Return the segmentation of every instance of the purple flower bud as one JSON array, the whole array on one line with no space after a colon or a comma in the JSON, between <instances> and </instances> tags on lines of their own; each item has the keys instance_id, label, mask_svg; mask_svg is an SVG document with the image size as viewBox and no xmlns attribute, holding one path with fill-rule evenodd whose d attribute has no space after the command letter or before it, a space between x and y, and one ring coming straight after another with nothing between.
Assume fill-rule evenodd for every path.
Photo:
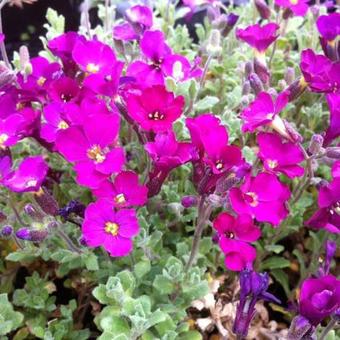
<instances>
[{"instance_id":1,"label":"purple flower bud","mask_svg":"<svg viewBox=\"0 0 340 340\"><path fill-rule=\"evenodd\" d=\"M207 198L208 203L212 206L212 207L217 208L221 207L223 204L222 200L220 196L215 194L210 194Z\"/></svg>"},{"instance_id":2,"label":"purple flower bud","mask_svg":"<svg viewBox=\"0 0 340 340\"><path fill-rule=\"evenodd\" d=\"M310 334L314 333L314 329L315 329L311 324L305 317L298 315L293 319L287 335L287 340L292 340L311 339Z\"/></svg>"},{"instance_id":3,"label":"purple flower bud","mask_svg":"<svg viewBox=\"0 0 340 340\"><path fill-rule=\"evenodd\" d=\"M56 201L52 195L48 193L48 191L44 188L43 188L36 194L35 195L35 199L36 201L44 212L48 215L55 216L58 214L59 209L57 201Z\"/></svg>"},{"instance_id":4,"label":"purple flower bud","mask_svg":"<svg viewBox=\"0 0 340 340\"><path fill-rule=\"evenodd\" d=\"M84 237L80 237L78 241L80 245L86 247L87 246L87 242L85 238Z\"/></svg>"},{"instance_id":5,"label":"purple flower bud","mask_svg":"<svg viewBox=\"0 0 340 340\"><path fill-rule=\"evenodd\" d=\"M249 77L251 73L255 72L254 71L253 64L252 62L246 62L244 66L244 69L246 77Z\"/></svg>"},{"instance_id":6,"label":"purple flower bud","mask_svg":"<svg viewBox=\"0 0 340 340\"><path fill-rule=\"evenodd\" d=\"M41 242L46 238L48 234L48 230L46 229L42 229L40 230L30 230L30 241L35 242Z\"/></svg>"},{"instance_id":7,"label":"purple flower bud","mask_svg":"<svg viewBox=\"0 0 340 340\"><path fill-rule=\"evenodd\" d=\"M316 134L312 136L308 149L309 153L313 155L315 155L320 152L321 148L322 148L323 142L324 140L322 136L318 134Z\"/></svg>"},{"instance_id":8,"label":"purple flower bud","mask_svg":"<svg viewBox=\"0 0 340 340\"><path fill-rule=\"evenodd\" d=\"M303 138L296 129L293 125L285 120L283 120L286 131L289 136L291 141L295 143L301 143L303 140Z\"/></svg>"},{"instance_id":9,"label":"purple flower bud","mask_svg":"<svg viewBox=\"0 0 340 340\"><path fill-rule=\"evenodd\" d=\"M1 232L0 231L1 236L6 237L8 237L12 235L13 231L13 227L10 225L6 225L2 227Z\"/></svg>"},{"instance_id":10,"label":"purple flower bud","mask_svg":"<svg viewBox=\"0 0 340 340\"><path fill-rule=\"evenodd\" d=\"M26 214L31 216L35 214L36 212L36 211L32 204L26 204L24 207L24 211Z\"/></svg>"},{"instance_id":11,"label":"purple flower bud","mask_svg":"<svg viewBox=\"0 0 340 340\"><path fill-rule=\"evenodd\" d=\"M27 228L20 228L15 234L17 238L24 240L26 240L30 241L31 239L30 230Z\"/></svg>"},{"instance_id":12,"label":"purple flower bud","mask_svg":"<svg viewBox=\"0 0 340 340\"><path fill-rule=\"evenodd\" d=\"M300 78L291 83L287 89L287 90L289 94L289 102L291 102L298 98L305 90L307 88L307 84L303 78Z\"/></svg>"},{"instance_id":13,"label":"purple flower bud","mask_svg":"<svg viewBox=\"0 0 340 340\"><path fill-rule=\"evenodd\" d=\"M248 79L253 90L256 95L264 90L263 84L261 80L257 74L255 73L251 73L248 78Z\"/></svg>"},{"instance_id":14,"label":"purple flower bud","mask_svg":"<svg viewBox=\"0 0 340 340\"><path fill-rule=\"evenodd\" d=\"M336 248L337 248L336 242L331 240L327 240L325 243L325 258L321 266L318 271L319 276L324 276L329 274L329 273L331 262L336 252Z\"/></svg>"},{"instance_id":15,"label":"purple flower bud","mask_svg":"<svg viewBox=\"0 0 340 340\"><path fill-rule=\"evenodd\" d=\"M235 13L229 13L226 19L226 27L222 30L221 35L224 37L226 37L230 32L236 24L239 18L239 16L234 14Z\"/></svg>"},{"instance_id":16,"label":"purple flower bud","mask_svg":"<svg viewBox=\"0 0 340 340\"><path fill-rule=\"evenodd\" d=\"M183 207L188 208L192 207L197 206L198 202L198 200L196 196L190 195L188 196L183 196L181 200L181 203Z\"/></svg>"},{"instance_id":17,"label":"purple flower bud","mask_svg":"<svg viewBox=\"0 0 340 340\"><path fill-rule=\"evenodd\" d=\"M7 218L7 217L1 210L0 213L0 222L2 222L6 220Z\"/></svg>"},{"instance_id":18,"label":"purple flower bud","mask_svg":"<svg viewBox=\"0 0 340 340\"><path fill-rule=\"evenodd\" d=\"M212 241L214 244L218 244L219 240L219 235L216 231L216 233L214 233L212 237Z\"/></svg>"},{"instance_id":19,"label":"purple flower bud","mask_svg":"<svg viewBox=\"0 0 340 340\"><path fill-rule=\"evenodd\" d=\"M326 156L333 159L340 160L340 147L329 147L325 150L326 152Z\"/></svg>"},{"instance_id":20,"label":"purple flower bud","mask_svg":"<svg viewBox=\"0 0 340 340\"><path fill-rule=\"evenodd\" d=\"M265 1L263 0L255 0L255 5L262 19L269 19L271 15L271 11L269 7Z\"/></svg>"},{"instance_id":21,"label":"purple flower bud","mask_svg":"<svg viewBox=\"0 0 340 340\"><path fill-rule=\"evenodd\" d=\"M274 101L275 99L276 101L276 99L278 96L278 94L275 88L270 87L267 92L270 94Z\"/></svg>"},{"instance_id":22,"label":"purple flower bud","mask_svg":"<svg viewBox=\"0 0 340 340\"><path fill-rule=\"evenodd\" d=\"M258 76L264 84L268 84L269 82L270 77L270 73L268 68L264 62L264 61L261 60L257 58L255 58L254 61L254 71Z\"/></svg>"},{"instance_id":23,"label":"purple flower bud","mask_svg":"<svg viewBox=\"0 0 340 340\"><path fill-rule=\"evenodd\" d=\"M247 95L249 94L251 89L250 82L247 80L246 80L243 85L242 90L242 95Z\"/></svg>"},{"instance_id":24,"label":"purple flower bud","mask_svg":"<svg viewBox=\"0 0 340 340\"><path fill-rule=\"evenodd\" d=\"M15 73L7 68L4 64L0 63L0 89L3 90L4 90L13 84L13 83L16 79L16 77Z\"/></svg>"},{"instance_id":25,"label":"purple flower bud","mask_svg":"<svg viewBox=\"0 0 340 340\"><path fill-rule=\"evenodd\" d=\"M288 85L290 85L294 82L295 78L295 72L294 68L290 67L288 67L285 72L284 77L284 79Z\"/></svg>"}]
</instances>

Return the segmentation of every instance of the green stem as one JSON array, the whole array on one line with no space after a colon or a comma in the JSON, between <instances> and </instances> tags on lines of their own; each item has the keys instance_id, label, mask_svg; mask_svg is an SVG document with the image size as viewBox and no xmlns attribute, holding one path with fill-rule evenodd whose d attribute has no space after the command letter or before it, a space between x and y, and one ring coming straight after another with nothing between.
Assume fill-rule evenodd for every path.
<instances>
[{"instance_id":1,"label":"green stem","mask_svg":"<svg viewBox=\"0 0 340 340\"><path fill-rule=\"evenodd\" d=\"M326 339L327 334L332 330L337 323L337 320L334 318L333 317L324 329L320 336L319 340L323 340Z\"/></svg>"}]
</instances>

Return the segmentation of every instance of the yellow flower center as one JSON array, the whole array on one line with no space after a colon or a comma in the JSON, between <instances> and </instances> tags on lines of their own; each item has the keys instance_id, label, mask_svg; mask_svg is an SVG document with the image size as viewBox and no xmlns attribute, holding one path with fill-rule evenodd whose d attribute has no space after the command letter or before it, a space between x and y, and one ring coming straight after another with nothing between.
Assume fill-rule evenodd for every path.
<instances>
[{"instance_id":1,"label":"yellow flower center","mask_svg":"<svg viewBox=\"0 0 340 340\"><path fill-rule=\"evenodd\" d=\"M116 236L118 234L119 228L118 224L117 224L113 222L107 222L105 225L105 232L106 232L112 235L112 236Z\"/></svg>"},{"instance_id":2,"label":"yellow flower center","mask_svg":"<svg viewBox=\"0 0 340 340\"><path fill-rule=\"evenodd\" d=\"M29 180L25 183L25 187L27 188L32 187L37 185L37 180Z\"/></svg>"},{"instance_id":3,"label":"yellow flower center","mask_svg":"<svg viewBox=\"0 0 340 340\"><path fill-rule=\"evenodd\" d=\"M42 76L38 78L37 83L39 86L43 86L45 84L46 80L46 78Z\"/></svg>"},{"instance_id":4,"label":"yellow flower center","mask_svg":"<svg viewBox=\"0 0 340 340\"><path fill-rule=\"evenodd\" d=\"M97 65L93 63L89 63L88 65L87 63L86 70L87 72L92 73L97 73L99 70L101 68Z\"/></svg>"},{"instance_id":5,"label":"yellow flower center","mask_svg":"<svg viewBox=\"0 0 340 340\"><path fill-rule=\"evenodd\" d=\"M4 134L0 134L0 147L3 147L3 144L7 141L9 137L8 135L3 133Z\"/></svg>"},{"instance_id":6,"label":"yellow flower center","mask_svg":"<svg viewBox=\"0 0 340 340\"><path fill-rule=\"evenodd\" d=\"M293 5L297 5L298 4L298 0L290 0L290 3Z\"/></svg>"},{"instance_id":7,"label":"yellow flower center","mask_svg":"<svg viewBox=\"0 0 340 340\"><path fill-rule=\"evenodd\" d=\"M252 198L252 200L249 204L251 205L249 206L255 207L259 204L258 199L258 197L256 193L252 192L249 192L246 194Z\"/></svg>"},{"instance_id":8,"label":"yellow flower center","mask_svg":"<svg viewBox=\"0 0 340 340\"><path fill-rule=\"evenodd\" d=\"M267 159L266 162L269 168L273 169L277 167L278 163L277 160L275 160Z\"/></svg>"},{"instance_id":9,"label":"yellow flower center","mask_svg":"<svg viewBox=\"0 0 340 340\"><path fill-rule=\"evenodd\" d=\"M87 154L88 158L95 161L95 163L100 163L104 162L106 157L101 148L99 145L95 145L88 149Z\"/></svg>"},{"instance_id":10,"label":"yellow flower center","mask_svg":"<svg viewBox=\"0 0 340 340\"><path fill-rule=\"evenodd\" d=\"M152 113L150 113L148 114L148 118L151 120L157 121L159 120L163 120L165 118L164 114L161 113L157 111L156 111Z\"/></svg>"},{"instance_id":11,"label":"yellow flower center","mask_svg":"<svg viewBox=\"0 0 340 340\"><path fill-rule=\"evenodd\" d=\"M62 121L60 121L58 125L58 129L62 129L63 130L68 128L70 126L66 123L68 122Z\"/></svg>"},{"instance_id":12,"label":"yellow flower center","mask_svg":"<svg viewBox=\"0 0 340 340\"><path fill-rule=\"evenodd\" d=\"M124 194L120 193L121 194L116 195L114 198L115 203L118 204L122 204L126 203L126 200Z\"/></svg>"}]
</instances>

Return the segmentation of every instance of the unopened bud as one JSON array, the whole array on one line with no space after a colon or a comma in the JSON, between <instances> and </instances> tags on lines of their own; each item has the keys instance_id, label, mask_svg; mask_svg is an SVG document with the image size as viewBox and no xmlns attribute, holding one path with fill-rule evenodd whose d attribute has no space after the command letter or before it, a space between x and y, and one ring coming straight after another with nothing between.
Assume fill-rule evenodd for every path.
<instances>
[{"instance_id":1,"label":"unopened bud","mask_svg":"<svg viewBox=\"0 0 340 340\"><path fill-rule=\"evenodd\" d=\"M192 207L197 206L198 202L198 200L196 196L190 195L188 196L183 196L181 200L181 203L184 208L188 208Z\"/></svg>"},{"instance_id":2,"label":"unopened bud","mask_svg":"<svg viewBox=\"0 0 340 340\"><path fill-rule=\"evenodd\" d=\"M78 240L78 243L82 246L86 247L87 246L87 242L85 238L84 237L80 237Z\"/></svg>"},{"instance_id":3,"label":"unopened bud","mask_svg":"<svg viewBox=\"0 0 340 340\"><path fill-rule=\"evenodd\" d=\"M27 47L28 46L22 45L19 49L19 57L20 67L21 71L25 71L26 65L29 64L30 64L30 58L29 51ZM27 74L26 72L23 73Z\"/></svg>"},{"instance_id":4,"label":"unopened bud","mask_svg":"<svg viewBox=\"0 0 340 340\"><path fill-rule=\"evenodd\" d=\"M251 62L246 62L244 66L245 76L247 77L251 76L249 75L252 74L254 71L253 63Z\"/></svg>"},{"instance_id":5,"label":"unopened bud","mask_svg":"<svg viewBox=\"0 0 340 340\"><path fill-rule=\"evenodd\" d=\"M56 201L52 195L48 193L48 191L44 188L42 188L39 192L35 194L35 199L36 201L44 212L49 215L56 216L58 213L59 209L57 201Z\"/></svg>"},{"instance_id":6,"label":"unopened bud","mask_svg":"<svg viewBox=\"0 0 340 340\"><path fill-rule=\"evenodd\" d=\"M270 8L264 0L255 0L255 5L262 19L269 19L271 15L271 11Z\"/></svg>"},{"instance_id":7,"label":"unopened bud","mask_svg":"<svg viewBox=\"0 0 340 340\"><path fill-rule=\"evenodd\" d=\"M30 230L27 228L20 228L15 234L17 238L24 240L26 240L30 241L31 239Z\"/></svg>"},{"instance_id":8,"label":"unopened bud","mask_svg":"<svg viewBox=\"0 0 340 340\"><path fill-rule=\"evenodd\" d=\"M292 142L296 143L300 143L303 141L303 137L301 135L293 125L285 120L283 121L285 129L287 134L286 138L290 139Z\"/></svg>"},{"instance_id":9,"label":"unopened bud","mask_svg":"<svg viewBox=\"0 0 340 340\"><path fill-rule=\"evenodd\" d=\"M246 108L249 104L250 103L249 96L247 95L243 95L245 96L242 96L241 100L241 104L240 102L242 108Z\"/></svg>"},{"instance_id":10,"label":"unopened bud","mask_svg":"<svg viewBox=\"0 0 340 340\"><path fill-rule=\"evenodd\" d=\"M247 80L246 80L243 85L242 90L242 95L248 95L250 93L251 87L250 82Z\"/></svg>"},{"instance_id":11,"label":"unopened bud","mask_svg":"<svg viewBox=\"0 0 340 340\"><path fill-rule=\"evenodd\" d=\"M248 79L253 90L256 95L264 90L263 84L261 80L257 74L255 73L251 73L248 78Z\"/></svg>"},{"instance_id":12,"label":"unopened bud","mask_svg":"<svg viewBox=\"0 0 340 340\"><path fill-rule=\"evenodd\" d=\"M289 86L287 89L287 90L289 93L289 102L291 102L298 98L305 90L306 89L308 84L306 82L303 77L296 80L291 84Z\"/></svg>"},{"instance_id":13,"label":"unopened bud","mask_svg":"<svg viewBox=\"0 0 340 340\"><path fill-rule=\"evenodd\" d=\"M220 53L222 49L221 46L221 34L219 30L215 29L213 29L210 34L206 48L207 48L207 52L210 54L214 54L215 55Z\"/></svg>"},{"instance_id":14,"label":"unopened bud","mask_svg":"<svg viewBox=\"0 0 340 340\"><path fill-rule=\"evenodd\" d=\"M10 225L7 225L3 226L0 232L0 236L4 237L8 237L12 235L13 231L13 227Z\"/></svg>"},{"instance_id":15,"label":"unopened bud","mask_svg":"<svg viewBox=\"0 0 340 340\"><path fill-rule=\"evenodd\" d=\"M290 85L294 82L295 78L295 72L294 68L290 67L288 67L285 72L284 77L284 79L288 85Z\"/></svg>"},{"instance_id":16,"label":"unopened bud","mask_svg":"<svg viewBox=\"0 0 340 340\"><path fill-rule=\"evenodd\" d=\"M48 234L48 230L46 229L33 230L35 229L31 230L30 231L30 241L35 242L41 242L46 238Z\"/></svg>"},{"instance_id":17,"label":"unopened bud","mask_svg":"<svg viewBox=\"0 0 340 340\"><path fill-rule=\"evenodd\" d=\"M333 159L340 160L340 147L327 147L326 150L326 156Z\"/></svg>"},{"instance_id":18,"label":"unopened bud","mask_svg":"<svg viewBox=\"0 0 340 340\"><path fill-rule=\"evenodd\" d=\"M259 77L264 84L268 84L270 79L270 73L265 61L264 56L263 58L259 58L259 56L256 56L254 60L254 71Z\"/></svg>"},{"instance_id":19,"label":"unopened bud","mask_svg":"<svg viewBox=\"0 0 340 340\"><path fill-rule=\"evenodd\" d=\"M226 19L226 25L224 29L223 29L221 33L223 37L226 37L230 32L236 24L239 18L239 16L234 14L235 13L229 13Z\"/></svg>"},{"instance_id":20,"label":"unopened bud","mask_svg":"<svg viewBox=\"0 0 340 340\"><path fill-rule=\"evenodd\" d=\"M324 140L322 136L318 134L316 134L312 136L308 149L308 152L313 155L315 155L319 153L322 147L323 143Z\"/></svg>"},{"instance_id":21,"label":"unopened bud","mask_svg":"<svg viewBox=\"0 0 340 340\"><path fill-rule=\"evenodd\" d=\"M180 203L174 202L173 203L169 203L168 206L168 207L172 212L176 214L176 216L181 216L182 212L183 212L184 208Z\"/></svg>"},{"instance_id":22,"label":"unopened bud","mask_svg":"<svg viewBox=\"0 0 340 340\"><path fill-rule=\"evenodd\" d=\"M285 89L287 86L287 84L285 80L284 79L280 79L278 83L279 90L281 90L281 91Z\"/></svg>"},{"instance_id":23,"label":"unopened bud","mask_svg":"<svg viewBox=\"0 0 340 340\"><path fill-rule=\"evenodd\" d=\"M271 87L271 89L270 87L267 91L271 96L273 99L273 100L277 100L276 99L278 95L277 91L276 90L276 89Z\"/></svg>"},{"instance_id":24,"label":"unopened bud","mask_svg":"<svg viewBox=\"0 0 340 340\"><path fill-rule=\"evenodd\" d=\"M212 194L207 197L208 204L209 203L212 207L216 208L220 208L219 207L223 206L223 202L220 196L219 196L215 194Z\"/></svg>"},{"instance_id":25,"label":"unopened bud","mask_svg":"<svg viewBox=\"0 0 340 340\"><path fill-rule=\"evenodd\" d=\"M314 328L309 321L305 317L298 315L292 321L287 337L288 340L294 340L309 339L311 338L306 335L310 335L314 332Z\"/></svg>"},{"instance_id":26,"label":"unopened bud","mask_svg":"<svg viewBox=\"0 0 340 340\"><path fill-rule=\"evenodd\" d=\"M16 79L16 75L15 74L12 70L8 69L6 65L1 62L0 63L0 88L1 90L5 90L6 88L14 83Z\"/></svg>"}]
</instances>

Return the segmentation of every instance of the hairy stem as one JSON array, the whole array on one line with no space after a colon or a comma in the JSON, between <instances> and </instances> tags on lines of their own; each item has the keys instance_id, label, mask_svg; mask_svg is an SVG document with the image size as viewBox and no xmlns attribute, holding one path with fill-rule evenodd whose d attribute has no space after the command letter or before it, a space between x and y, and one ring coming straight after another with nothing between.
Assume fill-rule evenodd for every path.
<instances>
[{"instance_id":1,"label":"hairy stem","mask_svg":"<svg viewBox=\"0 0 340 340\"><path fill-rule=\"evenodd\" d=\"M334 318L333 317L324 329L320 336L319 340L324 340L329 332L332 330L337 323L337 320Z\"/></svg>"},{"instance_id":2,"label":"hairy stem","mask_svg":"<svg viewBox=\"0 0 340 340\"><path fill-rule=\"evenodd\" d=\"M0 44L0 49L2 57L6 65L9 69L12 69L11 65L9 61L4 41L3 40ZM2 14L1 12L3 7L7 4L8 0L2 0L0 3L0 34L3 34L2 16Z\"/></svg>"}]
</instances>

